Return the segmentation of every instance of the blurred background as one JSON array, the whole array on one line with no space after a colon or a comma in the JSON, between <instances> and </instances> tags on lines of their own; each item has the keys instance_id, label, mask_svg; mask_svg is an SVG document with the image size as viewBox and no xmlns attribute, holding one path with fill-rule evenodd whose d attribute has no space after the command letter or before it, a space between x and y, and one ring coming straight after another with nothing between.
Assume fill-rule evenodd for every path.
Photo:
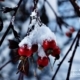
<instances>
[{"instance_id":1,"label":"blurred background","mask_svg":"<svg viewBox=\"0 0 80 80\"><path fill-rule=\"evenodd\" d=\"M42 22L48 26L55 34L57 39L57 43L61 50L60 58L55 64L53 68L54 57L50 56L50 61L49 65L42 70L40 70L37 68L36 67L36 72L39 78L39 80L51 80L53 75L54 74L57 67L57 65L62 59L68 50L72 42L75 37L77 32L80 27L79 17L77 17L75 13L72 5L69 0L47 0L50 4L52 7L54 11L53 11L47 3L47 2L43 0L39 0L38 4L37 6L40 17ZM17 31L20 36L21 41L27 33L28 26L30 21L30 15L32 11L33 4L33 0L23 0L17 13L15 18L14 25L15 30ZM7 35L3 43L0 47L0 67L15 56L15 54L13 50L9 49L9 44L8 39L15 39L15 38L11 30L10 30ZM18 80L18 78L19 74L16 74L19 62L12 62L9 64L4 68L0 71L0 80ZM71 71L70 80L80 80L80 61L79 57L80 53L80 48L79 46L76 52L76 55L75 55ZM55 79L56 80L66 80L66 77L69 64L68 62L74 48L70 51L70 52L66 59L62 65ZM12 15L15 12L2 13L4 12L0 11L0 18L2 18L3 22L3 29L0 33L0 41L10 22ZM12 7L10 8L17 6L17 3L20 1L18 0L5 0L2 2L0 2L0 8L5 7ZM35 76L34 77L33 73L35 66L36 65L30 64L29 73L29 75L24 77L24 80L37 80ZM54 12L56 13L57 17L60 16L60 18L66 23L61 23L61 26L62 30L60 29L60 25L57 20L55 15ZM71 28L71 27L75 29L75 30L71 35L66 33L69 32L69 28ZM77 0L78 6L80 2L80 0ZM51 67L52 65L52 69Z\"/></svg>"}]
</instances>

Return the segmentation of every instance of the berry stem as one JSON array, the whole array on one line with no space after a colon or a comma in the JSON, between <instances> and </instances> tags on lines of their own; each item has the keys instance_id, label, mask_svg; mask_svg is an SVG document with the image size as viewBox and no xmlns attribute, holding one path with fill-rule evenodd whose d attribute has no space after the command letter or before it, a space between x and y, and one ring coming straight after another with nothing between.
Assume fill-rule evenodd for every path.
<instances>
[{"instance_id":1,"label":"berry stem","mask_svg":"<svg viewBox=\"0 0 80 80\"><path fill-rule=\"evenodd\" d=\"M23 80L24 76L24 74L20 72L18 79L19 80Z\"/></svg>"},{"instance_id":2,"label":"berry stem","mask_svg":"<svg viewBox=\"0 0 80 80\"><path fill-rule=\"evenodd\" d=\"M53 65L53 67L57 59L55 57Z\"/></svg>"}]
</instances>

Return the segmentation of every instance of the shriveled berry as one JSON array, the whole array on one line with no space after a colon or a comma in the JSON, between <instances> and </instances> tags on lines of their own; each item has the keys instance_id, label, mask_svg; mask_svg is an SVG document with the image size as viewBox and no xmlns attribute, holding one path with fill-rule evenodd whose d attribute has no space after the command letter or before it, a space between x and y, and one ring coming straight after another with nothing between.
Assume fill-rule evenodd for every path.
<instances>
[{"instance_id":1,"label":"shriveled berry","mask_svg":"<svg viewBox=\"0 0 80 80\"><path fill-rule=\"evenodd\" d=\"M55 57L59 56L60 54L60 50L58 46L57 46L53 49L53 53L51 55Z\"/></svg>"},{"instance_id":2,"label":"shriveled berry","mask_svg":"<svg viewBox=\"0 0 80 80\"><path fill-rule=\"evenodd\" d=\"M69 29L72 34L75 30L74 27L70 27L70 29Z\"/></svg>"},{"instance_id":3,"label":"shriveled berry","mask_svg":"<svg viewBox=\"0 0 80 80\"><path fill-rule=\"evenodd\" d=\"M39 45L36 44L32 45L32 51L33 53L37 51L38 50L38 46Z\"/></svg>"},{"instance_id":4,"label":"shriveled berry","mask_svg":"<svg viewBox=\"0 0 80 80\"><path fill-rule=\"evenodd\" d=\"M70 38L71 36L72 38L72 33L70 32L66 32L66 36Z\"/></svg>"}]
</instances>

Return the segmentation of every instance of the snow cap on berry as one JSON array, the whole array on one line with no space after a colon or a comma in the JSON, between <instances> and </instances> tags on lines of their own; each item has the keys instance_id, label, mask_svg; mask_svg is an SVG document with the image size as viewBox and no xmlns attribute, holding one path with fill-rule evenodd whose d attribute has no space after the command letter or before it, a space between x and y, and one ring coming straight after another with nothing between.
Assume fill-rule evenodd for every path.
<instances>
[{"instance_id":1,"label":"snow cap on berry","mask_svg":"<svg viewBox=\"0 0 80 80\"><path fill-rule=\"evenodd\" d=\"M24 39L19 43L19 47L21 47L25 44L27 44L28 47L31 48L31 40L29 36L28 36L24 37Z\"/></svg>"},{"instance_id":2,"label":"snow cap on berry","mask_svg":"<svg viewBox=\"0 0 80 80\"><path fill-rule=\"evenodd\" d=\"M46 57L46 55L41 45L37 46L39 47L38 50L38 56L42 58L45 57Z\"/></svg>"},{"instance_id":3,"label":"snow cap on berry","mask_svg":"<svg viewBox=\"0 0 80 80\"><path fill-rule=\"evenodd\" d=\"M48 41L54 40L57 44L56 40L56 36L55 35L46 25L42 24L42 26L37 28L37 32L35 32L34 39L32 40L34 40L38 43L42 45L44 40L50 40Z\"/></svg>"}]
</instances>

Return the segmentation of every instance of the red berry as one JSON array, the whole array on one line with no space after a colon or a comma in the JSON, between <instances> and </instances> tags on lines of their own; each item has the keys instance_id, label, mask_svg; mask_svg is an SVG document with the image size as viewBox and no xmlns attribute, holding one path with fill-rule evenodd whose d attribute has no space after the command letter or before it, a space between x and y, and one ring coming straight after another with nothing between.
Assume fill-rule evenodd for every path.
<instances>
[{"instance_id":1,"label":"red berry","mask_svg":"<svg viewBox=\"0 0 80 80\"><path fill-rule=\"evenodd\" d=\"M72 27L69 28L71 29L69 29L71 33L72 33L76 30Z\"/></svg>"},{"instance_id":2,"label":"red berry","mask_svg":"<svg viewBox=\"0 0 80 80\"><path fill-rule=\"evenodd\" d=\"M56 42L53 40L50 41L46 40L43 42L43 48L47 56L53 53L54 51L53 50L56 46Z\"/></svg>"},{"instance_id":3,"label":"red berry","mask_svg":"<svg viewBox=\"0 0 80 80\"><path fill-rule=\"evenodd\" d=\"M42 45L44 49L44 50L51 49L56 46L56 44L54 40L48 41L49 40L45 40L44 42L43 40L43 45Z\"/></svg>"},{"instance_id":4,"label":"red berry","mask_svg":"<svg viewBox=\"0 0 80 80\"><path fill-rule=\"evenodd\" d=\"M42 45L45 51L46 50L47 50L49 46L49 43L46 39L44 42L43 40L43 45Z\"/></svg>"},{"instance_id":5,"label":"red berry","mask_svg":"<svg viewBox=\"0 0 80 80\"><path fill-rule=\"evenodd\" d=\"M53 49L53 53L51 55L55 57L60 54L60 50L58 46L57 46Z\"/></svg>"},{"instance_id":6,"label":"red berry","mask_svg":"<svg viewBox=\"0 0 80 80\"><path fill-rule=\"evenodd\" d=\"M66 32L66 36L68 37L72 37L72 33L70 32Z\"/></svg>"},{"instance_id":7,"label":"red berry","mask_svg":"<svg viewBox=\"0 0 80 80\"><path fill-rule=\"evenodd\" d=\"M29 57L32 55L32 50L27 47L27 45L24 45L18 49L18 52L20 56L24 56Z\"/></svg>"},{"instance_id":8,"label":"red berry","mask_svg":"<svg viewBox=\"0 0 80 80\"><path fill-rule=\"evenodd\" d=\"M42 68L48 65L49 59L48 57L42 57L44 58L39 57L37 61L37 65L38 63L39 67L43 67Z\"/></svg>"},{"instance_id":9,"label":"red berry","mask_svg":"<svg viewBox=\"0 0 80 80\"><path fill-rule=\"evenodd\" d=\"M33 53L37 51L38 50L38 46L39 45L36 44L32 45L32 51Z\"/></svg>"}]
</instances>

